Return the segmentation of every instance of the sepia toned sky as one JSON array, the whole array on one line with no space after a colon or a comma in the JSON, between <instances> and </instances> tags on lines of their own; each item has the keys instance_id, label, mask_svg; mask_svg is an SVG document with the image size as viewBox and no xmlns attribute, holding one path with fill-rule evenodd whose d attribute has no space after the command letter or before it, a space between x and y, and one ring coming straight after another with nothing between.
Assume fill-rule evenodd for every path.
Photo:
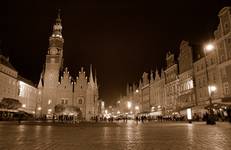
<instances>
[{"instance_id":1,"label":"sepia toned sky","mask_svg":"<svg viewBox=\"0 0 231 150\"><path fill-rule=\"evenodd\" d=\"M230 6L230 0L144 0L100 0L102 1L94 0L51 0L47 1L37 0L26 0L16 1L11 0L0 2L0 33L1 47L5 55L9 56L11 62L23 77L31 80L37 84L44 64L48 46L48 39L51 34L58 10L60 7L63 28L64 46L64 66L69 68L71 75L75 77L82 66L89 72L90 63L97 72L100 96L108 104L112 104L120 95L124 95L126 91L126 83L138 82L141 77L143 72L158 69L165 67L165 55L167 51L171 51L178 55L180 40L186 40L193 44L202 45L207 41L213 39L213 32L216 28L219 22L217 15L220 9L224 6Z\"/></svg>"}]
</instances>

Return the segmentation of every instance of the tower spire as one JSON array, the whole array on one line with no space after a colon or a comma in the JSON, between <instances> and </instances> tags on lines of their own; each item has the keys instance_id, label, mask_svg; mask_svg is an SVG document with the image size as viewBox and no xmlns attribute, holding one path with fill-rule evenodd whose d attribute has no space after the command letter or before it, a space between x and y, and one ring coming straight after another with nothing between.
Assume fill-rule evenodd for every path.
<instances>
[{"instance_id":1,"label":"tower spire","mask_svg":"<svg viewBox=\"0 0 231 150\"><path fill-rule=\"evenodd\" d=\"M61 19L60 15L61 17L61 11L59 8L58 12L55 24L54 23L53 30L52 37L55 37L62 38L62 30Z\"/></svg>"},{"instance_id":2,"label":"tower spire","mask_svg":"<svg viewBox=\"0 0 231 150\"><path fill-rule=\"evenodd\" d=\"M57 19L56 20L56 24L60 23L61 25L61 16L60 18L61 13L61 9L58 9Z\"/></svg>"},{"instance_id":3,"label":"tower spire","mask_svg":"<svg viewBox=\"0 0 231 150\"><path fill-rule=\"evenodd\" d=\"M63 52L63 46L64 40L62 36L62 29L60 9L59 8L56 20L53 26L53 30L52 34L49 39L49 49L48 54L55 55L59 54L60 56L60 60L62 60ZM61 68L62 66L62 61L61 63Z\"/></svg>"}]
</instances>

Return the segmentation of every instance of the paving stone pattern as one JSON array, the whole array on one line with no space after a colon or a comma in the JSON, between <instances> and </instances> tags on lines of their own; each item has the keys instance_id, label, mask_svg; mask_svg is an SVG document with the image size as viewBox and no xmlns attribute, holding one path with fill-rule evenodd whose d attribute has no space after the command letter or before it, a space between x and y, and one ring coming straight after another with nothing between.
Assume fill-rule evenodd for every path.
<instances>
[{"instance_id":1,"label":"paving stone pattern","mask_svg":"<svg viewBox=\"0 0 231 150\"><path fill-rule=\"evenodd\" d=\"M185 123L142 123L137 124L130 120L128 123L121 123L117 126L82 126L73 127L75 126L50 126L32 125L2 124L0 121L0 150L73 150L231 150L231 124L227 123L218 123L212 126L204 123L195 123L191 124Z\"/></svg>"}]
</instances>

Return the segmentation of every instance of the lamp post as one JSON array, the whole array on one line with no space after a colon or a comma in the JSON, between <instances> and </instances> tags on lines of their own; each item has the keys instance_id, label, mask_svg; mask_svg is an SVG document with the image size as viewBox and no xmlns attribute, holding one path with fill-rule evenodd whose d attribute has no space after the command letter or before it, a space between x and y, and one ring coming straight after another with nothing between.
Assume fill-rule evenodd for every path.
<instances>
[{"instance_id":1,"label":"lamp post","mask_svg":"<svg viewBox=\"0 0 231 150\"><path fill-rule=\"evenodd\" d=\"M214 46L212 43L207 44L204 48L205 62L205 67L207 82L208 86L209 102L209 113L207 117L207 124L211 124L212 125L216 123L215 120L214 113L212 109L212 93L216 91L216 86L212 85L210 85L208 70L207 57L206 53L207 54L209 52L213 51L215 47Z\"/></svg>"}]
</instances>

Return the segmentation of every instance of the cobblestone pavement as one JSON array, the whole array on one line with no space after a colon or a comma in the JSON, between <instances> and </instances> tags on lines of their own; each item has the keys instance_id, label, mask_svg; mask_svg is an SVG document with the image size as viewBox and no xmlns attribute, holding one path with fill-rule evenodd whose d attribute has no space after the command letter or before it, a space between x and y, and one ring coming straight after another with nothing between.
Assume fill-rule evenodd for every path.
<instances>
[{"instance_id":1,"label":"cobblestone pavement","mask_svg":"<svg viewBox=\"0 0 231 150\"><path fill-rule=\"evenodd\" d=\"M130 121L127 123L119 123L119 126L84 126L80 126L76 127L72 126L67 127L65 126L52 126L30 125L5 124L0 122L0 150L28 150L26 149L37 150L41 149L44 150L68 150L72 149L81 150L192 150L230 150L231 146L231 124L227 123L218 123L215 125L211 126L204 123L195 123L191 124L185 123L143 123L145 124L140 123L137 125L134 121Z\"/></svg>"}]
</instances>

